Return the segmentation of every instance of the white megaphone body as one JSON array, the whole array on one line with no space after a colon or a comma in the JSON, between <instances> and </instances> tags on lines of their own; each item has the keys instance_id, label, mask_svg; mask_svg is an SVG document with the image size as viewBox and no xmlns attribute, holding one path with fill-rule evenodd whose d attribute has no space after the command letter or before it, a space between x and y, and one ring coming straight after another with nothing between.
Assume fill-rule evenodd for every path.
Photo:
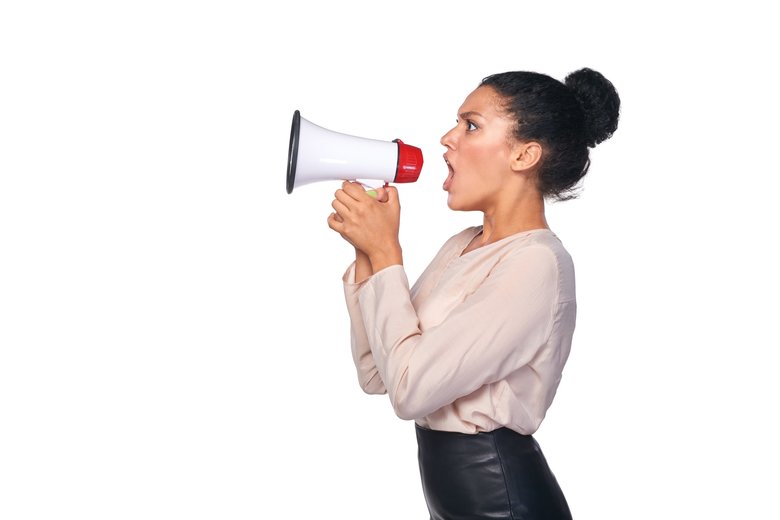
<instances>
[{"instance_id":1,"label":"white megaphone body","mask_svg":"<svg viewBox=\"0 0 780 520\"><path fill-rule=\"evenodd\" d=\"M398 139L391 141L383 141L354 136L332 131L318 126L300 116L300 112L296 110L293 117L289 146L286 190L289 195L295 187L325 180L354 180L360 182L369 188L376 188L388 183L405 183L417 181L423 164L421 149L403 143Z\"/></svg>"}]
</instances>

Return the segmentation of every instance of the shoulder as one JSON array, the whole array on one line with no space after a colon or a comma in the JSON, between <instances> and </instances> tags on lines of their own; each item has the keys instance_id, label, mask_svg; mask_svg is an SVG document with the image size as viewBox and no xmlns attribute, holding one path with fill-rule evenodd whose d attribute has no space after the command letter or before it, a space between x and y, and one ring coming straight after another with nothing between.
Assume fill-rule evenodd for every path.
<instances>
[{"instance_id":1,"label":"shoulder","mask_svg":"<svg viewBox=\"0 0 780 520\"><path fill-rule=\"evenodd\" d=\"M543 272L554 278L561 301L575 300L574 285L574 265L570 255L557 235L548 229L534 231L523 236L519 236L508 245L505 259L513 259L518 262L525 264L529 263L534 264L538 267L538 272Z\"/></svg>"},{"instance_id":2,"label":"shoulder","mask_svg":"<svg viewBox=\"0 0 780 520\"><path fill-rule=\"evenodd\" d=\"M570 255L557 235L549 229L543 229L530 235L527 243L527 247L547 251L553 260L558 264L572 264L572 260Z\"/></svg>"}]
</instances>

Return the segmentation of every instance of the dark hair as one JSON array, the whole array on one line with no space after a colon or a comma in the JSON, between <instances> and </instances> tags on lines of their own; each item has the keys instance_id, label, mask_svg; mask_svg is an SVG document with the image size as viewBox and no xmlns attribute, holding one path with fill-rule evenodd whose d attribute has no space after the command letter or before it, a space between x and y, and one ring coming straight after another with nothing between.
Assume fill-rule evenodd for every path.
<instances>
[{"instance_id":1,"label":"dark hair","mask_svg":"<svg viewBox=\"0 0 780 520\"><path fill-rule=\"evenodd\" d=\"M504 109L515 118L514 137L521 141L537 141L544 147L536 184L543 196L559 200L565 200L577 197L576 186L587 172L590 164L589 149L610 137L617 128L620 104L620 99L613 85L601 74L587 67L568 74L563 83L544 74L520 71L499 73L484 78L480 85L492 87L505 101Z\"/></svg>"}]
</instances>

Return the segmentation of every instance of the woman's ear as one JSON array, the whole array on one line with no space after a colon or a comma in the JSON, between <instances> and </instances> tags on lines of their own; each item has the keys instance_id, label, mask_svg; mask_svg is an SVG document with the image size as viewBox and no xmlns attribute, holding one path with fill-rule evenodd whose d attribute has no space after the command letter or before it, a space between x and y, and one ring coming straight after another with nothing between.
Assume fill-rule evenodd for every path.
<instances>
[{"instance_id":1,"label":"woman's ear","mask_svg":"<svg viewBox=\"0 0 780 520\"><path fill-rule=\"evenodd\" d=\"M514 145L512 149L511 162L511 167L513 171L527 171L534 168L540 162L542 154L542 146L538 143L534 141L519 142Z\"/></svg>"}]
</instances>

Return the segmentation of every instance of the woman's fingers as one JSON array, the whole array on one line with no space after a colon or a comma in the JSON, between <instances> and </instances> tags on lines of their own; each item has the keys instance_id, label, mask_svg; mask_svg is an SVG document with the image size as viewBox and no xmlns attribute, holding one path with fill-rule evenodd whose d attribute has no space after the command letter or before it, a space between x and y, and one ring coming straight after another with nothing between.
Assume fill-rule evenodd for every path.
<instances>
[{"instance_id":1,"label":"woman's fingers","mask_svg":"<svg viewBox=\"0 0 780 520\"><path fill-rule=\"evenodd\" d=\"M363 198L367 197L365 189L359 182L355 182L345 181L342 185L342 190L351 197L356 200L360 200Z\"/></svg>"},{"instance_id":2,"label":"woman's fingers","mask_svg":"<svg viewBox=\"0 0 780 520\"><path fill-rule=\"evenodd\" d=\"M388 199L388 192L386 188L384 187L380 187L375 189L376 195L376 200L379 202L386 202Z\"/></svg>"},{"instance_id":3,"label":"woman's fingers","mask_svg":"<svg viewBox=\"0 0 780 520\"><path fill-rule=\"evenodd\" d=\"M348 206L338 198L333 200L331 205L338 215L341 220L341 215L347 215L350 210Z\"/></svg>"},{"instance_id":4,"label":"woman's fingers","mask_svg":"<svg viewBox=\"0 0 780 520\"><path fill-rule=\"evenodd\" d=\"M398 192L396 187L392 186L386 188L386 201L395 206L400 206Z\"/></svg>"},{"instance_id":5,"label":"woman's fingers","mask_svg":"<svg viewBox=\"0 0 780 520\"><path fill-rule=\"evenodd\" d=\"M355 203L355 200L349 195L345 192L339 188L334 194L334 204L337 200L346 207Z\"/></svg>"},{"instance_id":6,"label":"woman's fingers","mask_svg":"<svg viewBox=\"0 0 780 520\"><path fill-rule=\"evenodd\" d=\"M331 213L328 217L327 221L330 228L337 232L341 233L343 226L343 221L339 215L335 213Z\"/></svg>"},{"instance_id":7,"label":"woman's fingers","mask_svg":"<svg viewBox=\"0 0 780 520\"><path fill-rule=\"evenodd\" d=\"M345 181L340 189L335 192L334 197L349 207L353 207L354 203L367 202L372 198L372 201L385 202L389 199L389 193L396 188L384 186L373 189L374 195L369 196L364 186L358 182ZM397 190L394 194L397 196Z\"/></svg>"}]
</instances>

